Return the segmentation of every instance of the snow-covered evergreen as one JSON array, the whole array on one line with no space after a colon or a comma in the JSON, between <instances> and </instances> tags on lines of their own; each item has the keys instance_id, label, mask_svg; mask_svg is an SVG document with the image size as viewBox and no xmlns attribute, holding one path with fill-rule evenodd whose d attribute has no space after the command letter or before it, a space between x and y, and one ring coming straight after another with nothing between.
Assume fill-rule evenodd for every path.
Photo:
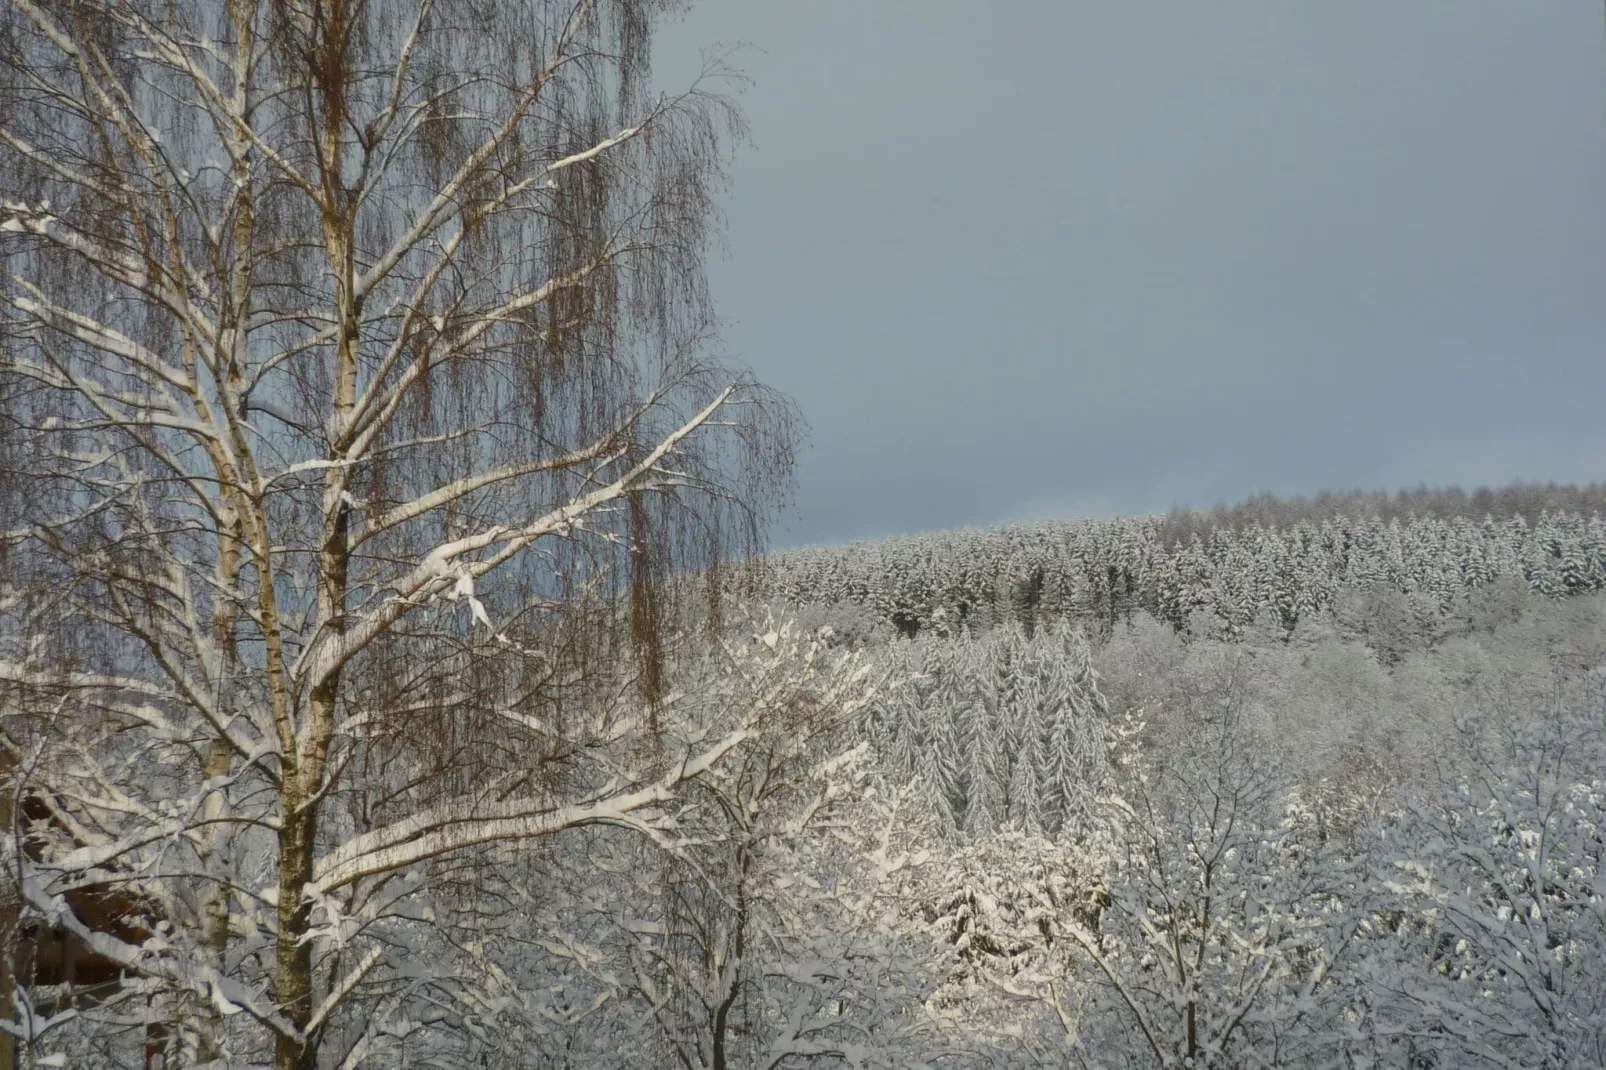
<instances>
[{"instance_id":1,"label":"snow-covered evergreen","mask_svg":"<svg viewBox=\"0 0 1606 1070\"><path fill-rule=\"evenodd\" d=\"M890 645L883 662L895 684L868 723L867 734L898 776L925 776L943 825L974 840L1007 826L1030 832L1056 834L1079 827L1096 793L1106 785L1108 714L1100 695L1087 641L1080 633L1058 625L1029 635L1017 624L996 629L960 643L933 637Z\"/></svg>"}]
</instances>

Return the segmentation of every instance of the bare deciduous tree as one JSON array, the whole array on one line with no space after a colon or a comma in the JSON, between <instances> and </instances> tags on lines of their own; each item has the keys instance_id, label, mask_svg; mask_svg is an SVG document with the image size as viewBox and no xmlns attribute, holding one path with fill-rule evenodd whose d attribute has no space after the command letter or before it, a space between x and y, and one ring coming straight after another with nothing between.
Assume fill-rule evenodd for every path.
<instances>
[{"instance_id":1,"label":"bare deciduous tree","mask_svg":"<svg viewBox=\"0 0 1606 1070\"><path fill-rule=\"evenodd\" d=\"M54 809L60 834L34 852L14 852L24 908L66 927L127 973L123 1021L160 1013L189 1058L237 1058L269 1035L282 1070L359 1060L371 1044L324 1052L350 999L396 995L383 981L406 949L393 938L350 941L350 930L395 925L408 891L472 848L599 822L650 830L677 787L742 742L742 730L677 745L654 731L664 706L656 649L667 571L753 537L755 514L789 463L790 412L782 402L705 358L712 325L702 271L725 139L740 133L736 113L700 87L671 100L646 94L650 30L672 4L641 0L179 0L11 0L0 20L0 308L0 422L7 489L0 663L6 747L17 777ZM161 937L135 945L83 925L63 897L86 885L122 887L145 902ZM616 674L596 671L633 647L640 695L628 712L585 720L578 696ZM24 1012L7 1028L31 1044L55 1022Z\"/></svg>"}]
</instances>

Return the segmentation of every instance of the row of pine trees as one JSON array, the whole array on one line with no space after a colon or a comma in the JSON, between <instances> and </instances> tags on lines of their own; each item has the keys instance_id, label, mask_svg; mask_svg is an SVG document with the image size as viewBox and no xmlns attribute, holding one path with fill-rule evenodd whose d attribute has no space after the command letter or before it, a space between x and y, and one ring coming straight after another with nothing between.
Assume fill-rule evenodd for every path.
<instances>
[{"instance_id":1,"label":"row of pine trees","mask_svg":"<svg viewBox=\"0 0 1606 1070\"><path fill-rule=\"evenodd\" d=\"M1489 517L1337 518L1280 528L1251 524L1242 528L1222 526L1174 541L1175 518L1151 517L1033 524L915 536L789 551L770 558L766 582L771 597L794 606L860 604L910 637L926 632L983 631L1003 622L1020 623L1028 632L1047 621L1070 620L1098 631L1142 609L1181 630L1201 613L1215 618L1224 634L1237 635L1258 618L1292 631L1301 619L1331 609L1343 591L1385 588L1447 606L1462 594L1501 578L1516 579L1538 594L1557 597L1606 589L1606 524L1601 515L1546 511L1531 523L1519 514L1502 521Z\"/></svg>"},{"instance_id":2,"label":"row of pine trees","mask_svg":"<svg viewBox=\"0 0 1606 1070\"><path fill-rule=\"evenodd\" d=\"M995 629L964 642L949 642L930 635L885 649L891 688L865 719L865 734L894 780L917 779L923 805L945 836L985 837L1006 826L1034 835L1072 835L1086 827L1098 793L1107 785L1110 723L1105 703L1098 690L1088 643L1079 631L1061 624L1029 634L1017 624Z\"/></svg>"}]
</instances>

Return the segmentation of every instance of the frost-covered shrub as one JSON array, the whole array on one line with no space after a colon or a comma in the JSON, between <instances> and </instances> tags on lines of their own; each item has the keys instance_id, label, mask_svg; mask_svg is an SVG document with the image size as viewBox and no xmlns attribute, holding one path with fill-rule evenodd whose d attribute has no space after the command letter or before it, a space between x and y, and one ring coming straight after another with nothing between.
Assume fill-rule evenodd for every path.
<instances>
[{"instance_id":1,"label":"frost-covered shrub","mask_svg":"<svg viewBox=\"0 0 1606 1070\"><path fill-rule=\"evenodd\" d=\"M1386 937L1371 941L1363 984L1373 1000L1373 1032L1401 1065L1434 1057L1443 1065L1557 1069L1606 1066L1606 843L1606 718L1597 702L1572 708L1559 702L1537 719L1465 724L1457 742L1464 750L1456 772L1440 791L1413 804L1387 829L1389 864L1377 878L1391 893L1395 924Z\"/></svg>"}]
</instances>

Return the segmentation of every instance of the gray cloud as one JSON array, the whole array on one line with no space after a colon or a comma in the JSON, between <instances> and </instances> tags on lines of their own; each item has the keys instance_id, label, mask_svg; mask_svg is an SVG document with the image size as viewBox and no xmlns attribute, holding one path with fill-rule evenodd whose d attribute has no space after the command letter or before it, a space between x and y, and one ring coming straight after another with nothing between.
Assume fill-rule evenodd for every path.
<instances>
[{"instance_id":1,"label":"gray cloud","mask_svg":"<svg viewBox=\"0 0 1606 1070\"><path fill-rule=\"evenodd\" d=\"M687 80L705 43L751 41L736 61L756 82L743 99L756 144L738 157L729 207L730 256L713 271L731 355L798 400L815 431L801 467L797 513L774 532L780 545L1086 511L1139 511L1257 492L1534 478L1606 479L1606 118L1600 5L1479 0L1392 0L974 4L950 0L708 0L662 36L656 63L666 87Z\"/></svg>"}]
</instances>

